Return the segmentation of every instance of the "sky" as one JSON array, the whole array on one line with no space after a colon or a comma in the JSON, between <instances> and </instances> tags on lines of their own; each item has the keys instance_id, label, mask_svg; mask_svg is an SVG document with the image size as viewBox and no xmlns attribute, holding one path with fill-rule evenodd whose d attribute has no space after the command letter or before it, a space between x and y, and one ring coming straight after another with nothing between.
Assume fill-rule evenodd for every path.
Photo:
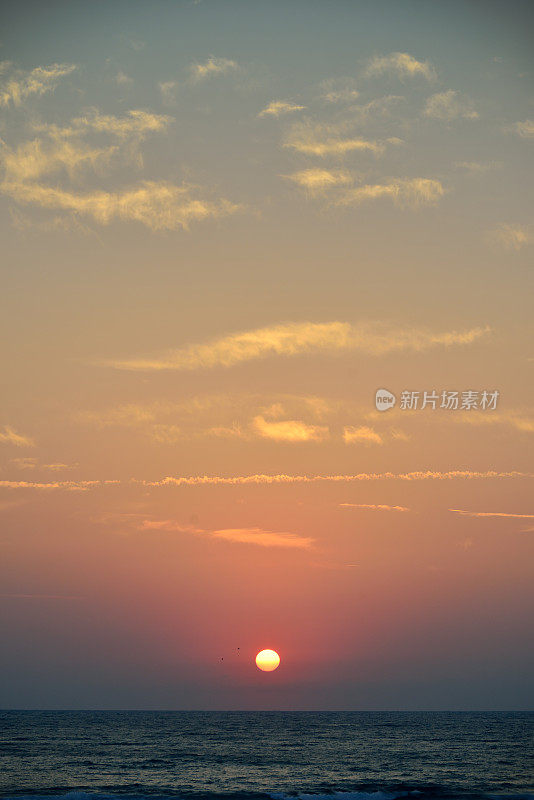
<instances>
[{"instance_id":1,"label":"sky","mask_svg":"<svg viewBox=\"0 0 534 800\"><path fill-rule=\"evenodd\" d=\"M534 517L532 291L533 224L531 159L534 125L531 3L308 0L256 2L233 0L5 2L0 12L1 393L0 398L0 706L5 708L192 709L525 709L531 707ZM282 662L275 672L259 672L253 658L264 647L278 651ZM395 401L383 408L377 390Z\"/></svg>"}]
</instances>

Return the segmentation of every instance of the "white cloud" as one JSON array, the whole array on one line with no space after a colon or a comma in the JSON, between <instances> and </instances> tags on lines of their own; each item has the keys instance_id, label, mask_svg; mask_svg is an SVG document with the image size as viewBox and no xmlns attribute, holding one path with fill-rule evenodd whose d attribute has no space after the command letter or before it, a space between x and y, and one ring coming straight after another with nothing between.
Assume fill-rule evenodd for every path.
<instances>
[{"instance_id":1,"label":"white cloud","mask_svg":"<svg viewBox=\"0 0 534 800\"><path fill-rule=\"evenodd\" d=\"M72 73L77 67L72 64L56 64L45 67L37 67L30 71L26 71L18 69L13 69L10 75L0 79L0 106L19 105L27 98L34 94L40 96L55 89L58 82L61 78ZM1 72L9 71L10 64L3 62Z\"/></svg>"},{"instance_id":2,"label":"white cloud","mask_svg":"<svg viewBox=\"0 0 534 800\"><path fill-rule=\"evenodd\" d=\"M197 63L190 65L190 72L192 80L195 82L201 81L214 76L226 74L239 68L238 64L234 61L226 58L220 58L210 57L205 63Z\"/></svg>"},{"instance_id":3,"label":"white cloud","mask_svg":"<svg viewBox=\"0 0 534 800\"><path fill-rule=\"evenodd\" d=\"M357 509L377 511L384 511L407 512L411 510L407 507L395 505L379 504L362 504L346 503L342 503L338 505L342 508Z\"/></svg>"},{"instance_id":4,"label":"white cloud","mask_svg":"<svg viewBox=\"0 0 534 800\"><path fill-rule=\"evenodd\" d=\"M345 322L336 321L328 323L289 323L232 334L218 338L204 344L190 344L157 357L116 360L98 362L118 369L135 370L191 370L221 366L226 367L275 355L282 356L292 356L307 353L359 350L366 353L377 354L406 350L419 352L437 346L448 346L471 343L487 335L490 328L475 328L463 331L449 331L437 334L420 329L389 327L379 324L366 323L355 325Z\"/></svg>"},{"instance_id":5,"label":"white cloud","mask_svg":"<svg viewBox=\"0 0 534 800\"><path fill-rule=\"evenodd\" d=\"M531 227L518 224L507 224L503 223L488 234L488 238L506 249L518 251L532 242L532 236Z\"/></svg>"},{"instance_id":6,"label":"white cloud","mask_svg":"<svg viewBox=\"0 0 534 800\"><path fill-rule=\"evenodd\" d=\"M283 101L273 101L257 115L261 117L271 116L278 117L285 114L300 110L305 110L305 106L295 104L291 102Z\"/></svg>"},{"instance_id":7,"label":"white cloud","mask_svg":"<svg viewBox=\"0 0 534 800\"><path fill-rule=\"evenodd\" d=\"M372 428L365 426L356 427L354 426L345 426L343 433L343 438L346 444L358 443L362 442L366 444L374 444L383 445L383 439L381 435Z\"/></svg>"},{"instance_id":8,"label":"white cloud","mask_svg":"<svg viewBox=\"0 0 534 800\"><path fill-rule=\"evenodd\" d=\"M397 74L400 78L417 76L419 75L430 81L434 80L436 76L433 66L427 61L422 61L418 60L410 54L401 52L395 52L388 55L374 57L369 63L366 70L366 75L371 76L390 72Z\"/></svg>"},{"instance_id":9,"label":"white cloud","mask_svg":"<svg viewBox=\"0 0 534 800\"><path fill-rule=\"evenodd\" d=\"M308 168L283 177L285 177L305 189L312 193L319 192L333 187L352 183L352 178L350 174L344 171L336 170L330 170L318 168Z\"/></svg>"},{"instance_id":10,"label":"white cloud","mask_svg":"<svg viewBox=\"0 0 534 800\"><path fill-rule=\"evenodd\" d=\"M263 416L259 415L253 421L253 426L256 431L261 437L271 439L277 441L296 442L313 441L322 441L330 436L328 427L322 426L310 425L300 420L267 421Z\"/></svg>"},{"instance_id":11,"label":"white cloud","mask_svg":"<svg viewBox=\"0 0 534 800\"><path fill-rule=\"evenodd\" d=\"M34 442L30 437L17 433L11 426L5 425L0 431L0 443L10 444L19 447L30 447L34 446Z\"/></svg>"},{"instance_id":12,"label":"white cloud","mask_svg":"<svg viewBox=\"0 0 534 800\"><path fill-rule=\"evenodd\" d=\"M530 139L534 137L534 120L527 119L527 120L515 122L510 129L522 138Z\"/></svg>"},{"instance_id":13,"label":"white cloud","mask_svg":"<svg viewBox=\"0 0 534 800\"><path fill-rule=\"evenodd\" d=\"M476 119L480 116L474 109L471 101L467 98L462 96L459 92L453 90L449 90L439 93L437 93L428 98L426 104L424 111L424 115L431 118L448 121L451 121L458 118L471 119Z\"/></svg>"},{"instance_id":14,"label":"white cloud","mask_svg":"<svg viewBox=\"0 0 534 800\"><path fill-rule=\"evenodd\" d=\"M34 204L44 208L62 210L90 217L99 224L106 225L114 220L139 222L154 231L183 229L188 230L192 222L224 217L237 212L241 207L223 198L213 201L195 196L196 187L185 184L180 186L164 181L145 181L136 186L114 192L98 191L79 193L41 184L4 181L0 186L1 191L21 204Z\"/></svg>"},{"instance_id":15,"label":"white cloud","mask_svg":"<svg viewBox=\"0 0 534 800\"><path fill-rule=\"evenodd\" d=\"M324 125L307 121L293 126L283 146L296 150L300 153L322 157L335 156L344 156L351 152L366 151L378 155L382 154L385 148L384 144L379 142L349 135L342 135L343 130L347 130L347 125L338 126L330 125Z\"/></svg>"},{"instance_id":16,"label":"white cloud","mask_svg":"<svg viewBox=\"0 0 534 800\"><path fill-rule=\"evenodd\" d=\"M439 180L424 178L412 178L410 179L395 179L383 184L369 184L346 190L337 197L333 204L340 206L354 206L366 201L388 198L392 200L394 204L400 207L410 207L414 208L433 205L445 194L445 189Z\"/></svg>"}]
</instances>

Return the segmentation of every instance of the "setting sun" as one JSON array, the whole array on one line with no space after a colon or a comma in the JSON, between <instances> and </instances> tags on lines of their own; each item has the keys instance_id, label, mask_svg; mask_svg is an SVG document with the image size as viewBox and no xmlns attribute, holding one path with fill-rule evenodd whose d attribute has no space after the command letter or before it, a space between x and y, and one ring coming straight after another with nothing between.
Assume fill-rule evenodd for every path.
<instances>
[{"instance_id":1,"label":"setting sun","mask_svg":"<svg viewBox=\"0 0 534 800\"><path fill-rule=\"evenodd\" d=\"M269 649L264 649L258 653L255 660L258 668L263 671L273 671L277 669L280 663L280 657L276 651Z\"/></svg>"}]
</instances>

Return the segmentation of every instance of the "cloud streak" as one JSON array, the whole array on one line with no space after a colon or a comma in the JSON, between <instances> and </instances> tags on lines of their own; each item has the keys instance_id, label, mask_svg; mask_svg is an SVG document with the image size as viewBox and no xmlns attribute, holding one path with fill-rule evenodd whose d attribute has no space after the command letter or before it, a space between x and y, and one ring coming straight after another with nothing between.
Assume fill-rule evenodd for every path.
<instances>
[{"instance_id":1,"label":"cloud streak","mask_svg":"<svg viewBox=\"0 0 534 800\"><path fill-rule=\"evenodd\" d=\"M185 526L172 520L144 520L138 524L134 518L133 522L139 531L163 531L196 534L236 544L251 544L256 546L289 549L310 549L313 545L314 539L289 532L275 532L256 527L217 529L203 529L191 526Z\"/></svg>"},{"instance_id":2,"label":"cloud streak","mask_svg":"<svg viewBox=\"0 0 534 800\"><path fill-rule=\"evenodd\" d=\"M455 509L447 509L451 512L463 516L467 516L473 518L506 518L529 519L534 519L534 514L525 514L502 512L482 512L465 510Z\"/></svg>"},{"instance_id":3,"label":"cloud streak","mask_svg":"<svg viewBox=\"0 0 534 800\"><path fill-rule=\"evenodd\" d=\"M114 192L98 191L78 193L36 183L23 183L4 181L0 186L2 191L20 203L37 205L43 208L62 210L90 217L100 225L107 225L114 220L139 222L153 231L188 229L193 222L226 217L239 211L242 207L223 198L213 201L196 197L193 192L198 188L185 184L180 186L164 181L144 181L140 185Z\"/></svg>"},{"instance_id":4,"label":"cloud streak","mask_svg":"<svg viewBox=\"0 0 534 800\"><path fill-rule=\"evenodd\" d=\"M302 421L298 420L266 421L263 416L259 415L253 419L253 428L261 437L277 441L294 442L317 441L322 441L330 436L328 427L323 426L309 425Z\"/></svg>"},{"instance_id":5,"label":"cloud streak","mask_svg":"<svg viewBox=\"0 0 534 800\"><path fill-rule=\"evenodd\" d=\"M32 447L36 445L31 438L16 432L11 426L5 425L0 431L0 443L9 444L19 447Z\"/></svg>"},{"instance_id":6,"label":"cloud streak","mask_svg":"<svg viewBox=\"0 0 534 800\"><path fill-rule=\"evenodd\" d=\"M344 427L343 436L345 443L349 444L362 442L366 444L374 444L383 445L383 439L381 435L372 428L365 426L356 427L352 426Z\"/></svg>"},{"instance_id":7,"label":"cloud streak","mask_svg":"<svg viewBox=\"0 0 534 800\"><path fill-rule=\"evenodd\" d=\"M428 99L423 113L426 117L447 121L451 121L458 118L469 119L475 119L479 118L479 114L474 110L472 102L467 98L462 96L459 92L452 90L434 94Z\"/></svg>"},{"instance_id":8,"label":"cloud streak","mask_svg":"<svg viewBox=\"0 0 534 800\"><path fill-rule=\"evenodd\" d=\"M407 507L399 506L398 505L376 504L360 504L346 503L339 504L339 508L359 509L377 511L409 512L411 510Z\"/></svg>"},{"instance_id":9,"label":"cloud streak","mask_svg":"<svg viewBox=\"0 0 534 800\"><path fill-rule=\"evenodd\" d=\"M298 105L294 103L285 101L274 101L269 104L261 111L259 112L258 117L279 117L288 113L305 109L306 107L302 105Z\"/></svg>"},{"instance_id":10,"label":"cloud streak","mask_svg":"<svg viewBox=\"0 0 534 800\"><path fill-rule=\"evenodd\" d=\"M236 70L240 67L235 61L225 58L219 58L211 57L205 62L192 64L190 67L190 74L193 82L199 82L215 76L223 75Z\"/></svg>"},{"instance_id":11,"label":"cloud streak","mask_svg":"<svg viewBox=\"0 0 534 800\"><path fill-rule=\"evenodd\" d=\"M15 69L10 76L0 80L0 107L12 105L19 106L24 100L33 95L40 96L55 89L59 80L73 72L77 67L72 64L60 64L56 63L49 66L37 67L30 71ZM10 64L2 62L0 73L9 70Z\"/></svg>"},{"instance_id":12,"label":"cloud streak","mask_svg":"<svg viewBox=\"0 0 534 800\"><path fill-rule=\"evenodd\" d=\"M389 73L395 74L401 78L421 76L430 82L436 78L436 73L432 65L427 61L420 61L410 54L402 52L395 52L385 56L377 56L370 60L365 72L366 76L374 76Z\"/></svg>"},{"instance_id":13,"label":"cloud streak","mask_svg":"<svg viewBox=\"0 0 534 800\"><path fill-rule=\"evenodd\" d=\"M257 474L232 476L203 475L191 476L170 476L157 480L149 480L133 478L127 481L115 480L95 480L43 482L0 480L0 488L16 490L20 489L39 490L74 490L82 491L107 487L132 486L152 487L215 486L299 484L369 482L387 480L397 480L405 482L421 481L478 480L511 479L534 479L534 473L514 470L510 471L494 471L452 470L444 472L427 470L402 473L395 472L322 475Z\"/></svg>"},{"instance_id":14,"label":"cloud streak","mask_svg":"<svg viewBox=\"0 0 534 800\"><path fill-rule=\"evenodd\" d=\"M445 189L439 180L418 177L409 179L395 179L383 184L368 184L345 191L332 201L334 205L350 207L359 205L364 202L379 200L384 198L389 199L397 206L403 208L409 207L416 208L435 205L445 193Z\"/></svg>"},{"instance_id":15,"label":"cloud streak","mask_svg":"<svg viewBox=\"0 0 534 800\"><path fill-rule=\"evenodd\" d=\"M368 323L355 325L345 322L335 321L328 323L289 323L232 334L215 339L205 344L191 344L156 357L119 360L105 360L97 363L117 369L137 371L175 370L182 371L220 367L227 367L272 356L294 356L308 353L337 352L356 350L375 355L405 350L419 352L438 346L448 346L470 344L486 336L490 331L489 327L437 333L416 329L388 328L382 325Z\"/></svg>"}]
</instances>

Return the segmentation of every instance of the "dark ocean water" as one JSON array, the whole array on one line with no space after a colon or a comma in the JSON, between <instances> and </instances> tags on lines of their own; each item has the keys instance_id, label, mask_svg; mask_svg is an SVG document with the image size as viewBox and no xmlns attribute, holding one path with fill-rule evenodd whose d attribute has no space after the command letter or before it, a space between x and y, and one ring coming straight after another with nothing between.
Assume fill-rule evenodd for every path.
<instances>
[{"instance_id":1,"label":"dark ocean water","mask_svg":"<svg viewBox=\"0 0 534 800\"><path fill-rule=\"evenodd\" d=\"M337 800L389 800L399 797L424 798L533 797L533 743L534 715L521 713L205 712L0 712L0 796L77 800L178 797L213 800L283 800L288 796L317 800L327 794Z\"/></svg>"}]
</instances>

